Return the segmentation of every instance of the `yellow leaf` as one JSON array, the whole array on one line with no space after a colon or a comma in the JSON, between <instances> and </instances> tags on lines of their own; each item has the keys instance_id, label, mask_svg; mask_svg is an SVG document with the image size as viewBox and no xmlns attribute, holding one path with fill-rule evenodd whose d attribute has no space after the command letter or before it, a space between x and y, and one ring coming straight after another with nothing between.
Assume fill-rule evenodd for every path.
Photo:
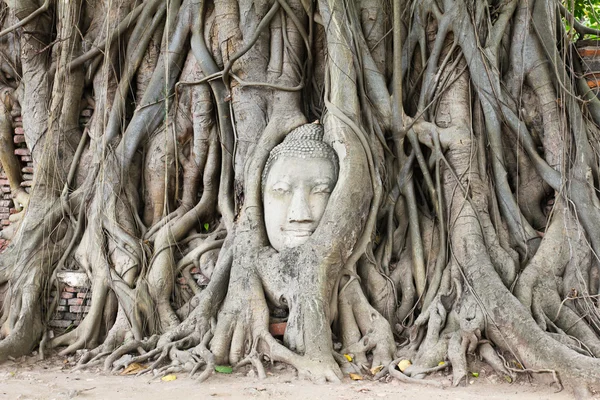
<instances>
[{"instance_id":1,"label":"yellow leaf","mask_svg":"<svg viewBox=\"0 0 600 400\"><path fill-rule=\"evenodd\" d=\"M512 383L512 378L509 376L505 375L504 378L508 383Z\"/></svg>"},{"instance_id":2,"label":"yellow leaf","mask_svg":"<svg viewBox=\"0 0 600 400\"><path fill-rule=\"evenodd\" d=\"M405 359L406 360L401 360L398 364L400 371L404 372L407 368L411 366L412 364L410 361Z\"/></svg>"},{"instance_id":3,"label":"yellow leaf","mask_svg":"<svg viewBox=\"0 0 600 400\"><path fill-rule=\"evenodd\" d=\"M373 375L375 375L381 371L384 367L383 365L379 365L372 368L370 370Z\"/></svg>"},{"instance_id":4,"label":"yellow leaf","mask_svg":"<svg viewBox=\"0 0 600 400\"><path fill-rule=\"evenodd\" d=\"M349 374L349 375L352 380L363 380L363 377L360 375L352 373Z\"/></svg>"},{"instance_id":5,"label":"yellow leaf","mask_svg":"<svg viewBox=\"0 0 600 400\"><path fill-rule=\"evenodd\" d=\"M132 363L126 368L122 371L120 375L131 375L135 374L147 368L145 366L138 363Z\"/></svg>"},{"instance_id":6,"label":"yellow leaf","mask_svg":"<svg viewBox=\"0 0 600 400\"><path fill-rule=\"evenodd\" d=\"M438 366L442 366L446 364L445 361L442 361L438 363Z\"/></svg>"},{"instance_id":7,"label":"yellow leaf","mask_svg":"<svg viewBox=\"0 0 600 400\"><path fill-rule=\"evenodd\" d=\"M352 356L348 354L344 354L344 357L348 360L346 361L352 362L353 358Z\"/></svg>"},{"instance_id":8,"label":"yellow leaf","mask_svg":"<svg viewBox=\"0 0 600 400\"><path fill-rule=\"evenodd\" d=\"M166 382L173 381L177 379L176 375L170 374L171 375L167 375L161 378L162 381Z\"/></svg>"}]
</instances>

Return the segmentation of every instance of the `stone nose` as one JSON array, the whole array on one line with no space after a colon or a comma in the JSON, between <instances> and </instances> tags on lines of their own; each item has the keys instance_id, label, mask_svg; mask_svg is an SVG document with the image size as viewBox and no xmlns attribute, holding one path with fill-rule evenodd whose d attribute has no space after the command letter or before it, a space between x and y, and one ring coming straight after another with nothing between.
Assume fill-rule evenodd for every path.
<instances>
[{"instance_id":1,"label":"stone nose","mask_svg":"<svg viewBox=\"0 0 600 400\"><path fill-rule=\"evenodd\" d=\"M309 202L309 196L307 192L299 188L293 192L288 211L288 222L312 222L313 218Z\"/></svg>"}]
</instances>

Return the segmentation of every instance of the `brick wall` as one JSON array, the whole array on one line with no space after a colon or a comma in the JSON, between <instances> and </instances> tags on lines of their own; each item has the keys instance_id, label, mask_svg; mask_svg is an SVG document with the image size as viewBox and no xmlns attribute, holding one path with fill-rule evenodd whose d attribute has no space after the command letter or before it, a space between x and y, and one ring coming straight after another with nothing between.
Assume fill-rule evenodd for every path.
<instances>
[{"instance_id":1,"label":"brick wall","mask_svg":"<svg viewBox=\"0 0 600 400\"><path fill-rule=\"evenodd\" d=\"M596 95L600 98L600 41L596 40L584 40L577 43L577 49L582 60L583 73L589 87L596 91Z\"/></svg>"},{"instance_id":2,"label":"brick wall","mask_svg":"<svg viewBox=\"0 0 600 400\"><path fill-rule=\"evenodd\" d=\"M21 185L28 193L33 183L33 165L29 149L26 147L21 115L19 110L15 110L12 115L13 119L13 140L15 147L15 153L20 161L23 181ZM0 230L10 224L10 215L17 213L13 201L8 179L0 165L0 190L1 196L0 203ZM5 249L8 243L5 239L0 239L0 252Z\"/></svg>"}]
</instances>

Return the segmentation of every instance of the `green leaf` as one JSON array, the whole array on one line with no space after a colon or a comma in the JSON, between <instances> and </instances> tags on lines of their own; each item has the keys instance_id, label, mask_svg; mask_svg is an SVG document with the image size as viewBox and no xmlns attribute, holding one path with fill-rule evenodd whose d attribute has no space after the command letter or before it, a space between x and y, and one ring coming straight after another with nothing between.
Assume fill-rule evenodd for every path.
<instances>
[{"instance_id":1,"label":"green leaf","mask_svg":"<svg viewBox=\"0 0 600 400\"><path fill-rule=\"evenodd\" d=\"M477 372L472 372L472 374L471 372L472 376L476 378L479 377L479 373Z\"/></svg>"},{"instance_id":2,"label":"green leaf","mask_svg":"<svg viewBox=\"0 0 600 400\"><path fill-rule=\"evenodd\" d=\"M203 226L206 231L210 230L209 229L209 223L204 223Z\"/></svg>"},{"instance_id":3,"label":"green leaf","mask_svg":"<svg viewBox=\"0 0 600 400\"><path fill-rule=\"evenodd\" d=\"M219 365L215 366L215 371L219 373L227 374L231 374L233 371L232 367L231 366L223 365Z\"/></svg>"}]
</instances>

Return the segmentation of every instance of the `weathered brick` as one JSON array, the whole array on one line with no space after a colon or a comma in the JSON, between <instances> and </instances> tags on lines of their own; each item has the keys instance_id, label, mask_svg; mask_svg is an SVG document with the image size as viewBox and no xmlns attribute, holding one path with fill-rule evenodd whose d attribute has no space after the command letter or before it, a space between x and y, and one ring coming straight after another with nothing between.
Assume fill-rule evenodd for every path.
<instances>
[{"instance_id":1,"label":"weathered brick","mask_svg":"<svg viewBox=\"0 0 600 400\"><path fill-rule=\"evenodd\" d=\"M29 165L32 161L32 160L31 156L27 155L28 156L21 156L21 161L28 163L28 167L29 166L33 166L34 165Z\"/></svg>"},{"instance_id":2,"label":"weathered brick","mask_svg":"<svg viewBox=\"0 0 600 400\"><path fill-rule=\"evenodd\" d=\"M66 307L67 303L67 300L65 299L59 299L59 305L65 305Z\"/></svg>"},{"instance_id":3,"label":"weathered brick","mask_svg":"<svg viewBox=\"0 0 600 400\"><path fill-rule=\"evenodd\" d=\"M76 312L72 310L72 308L77 307L79 306L72 306L70 307L71 311L64 314L62 319L74 321L82 319L82 316Z\"/></svg>"},{"instance_id":4,"label":"weathered brick","mask_svg":"<svg viewBox=\"0 0 600 400\"><path fill-rule=\"evenodd\" d=\"M33 181L31 180L27 180L29 181L25 181L21 182L20 186L23 187L29 187L33 186Z\"/></svg>"},{"instance_id":5,"label":"weathered brick","mask_svg":"<svg viewBox=\"0 0 600 400\"><path fill-rule=\"evenodd\" d=\"M33 175L31 174L23 174L22 178L24 179L22 180L33 180Z\"/></svg>"},{"instance_id":6,"label":"weathered brick","mask_svg":"<svg viewBox=\"0 0 600 400\"><path fill-rule=\"evenodd\" d=\"M23 156L30 156L31 154L29 149L27 148L18 148L14 150L14 154L16 155Z\"/></svg>"},{"instance_id":7,"label":"weathered brick","mask_svg":"<svg viewBox=\"0 0 600 400\"><path fill-rule=\"evenodd\" d=\"M91 117L93 112L93 110L91 109L83 109L80 115L83 117Z\"/></svg>"},{"instance_id":8,"label":"weathered brick","mask_svg":"<svg viewBox=\"0 0 600 400\"><path fill-rule=\"evenodd\" d=\"M9 213L10 215L10 208L8 207L0 207L0 213L2 214Z\"/></svg>"},{"instance_id":9,"label":"weathered brick","mask_svg":"<svg viewBox=\"0 0 600 400\"><path fill-rule=\"evenodd\" d=\"M91 294L88 292L78 292L77 295L78 298L86 298L90 296Z\"/></svg>"},{"instance_id":10,"label":"weathered brick","mask_svg":"<svg viewBox=\"0 0 600 400\"><path fill-rule=\"evenodd\" d=\"M10 221L6 219L2 220L1 219L0 223L2 226L6 226L10 225Z\"/></svg>"},{"instance_id":11,"label":"weathered brick","mask_svg":"<svg viewBox=\"0 0 600 400\"><path fill-rule=\"evenodd\" d=\"M60 296L61 298L66 299L70 299L74 298L75 294L70 292L63 291Z\"/></svg>"},{"instance_id":12,"label":"weathered brick","mask_svg":"<svg viewBox=\"0 0 600 400\"><path fill-rule=\"evenodd\" d=\"M24 135L24 129L21 127L16 127L14 131L15 135Z\"/></svg>"},{"instance_id":13,"label":"weathered brick","mask_svg":"<svg viewBox=\"0 0 600 400\"><path fill-rule=\"evenodd\" d=\"M79 298L72 298L67 301L68 305L73 306L79 306L83 305L83 299Z\"/></svg>"},{"instance_id":14,"label":"weathered brick","mask_svg":"<svg viewBox=\"0 0 600 400\"><path fill-rule=\"evenodd\" d=\"M2 178L4 179L0 179L0 185L7 186L9 186L9 180L6 178Z\"/></svg>"},{"instance_id":15,"label":"weathered brick","mask_svg":"<svg viewBox=\"0 0 600 400\"><path fill-rule=\"evenodd\" d=\"M34 171L33 167L31 166L32 167L28 166L25 166L27 167L23 167L22 170L23 173L31 173L31 175Z\"/></svg>"},{"instance_id":16,"label":"weathered brick","mask_svg":"<svg viewBox=\"0 0 600 400\"><path fill-rule=\"evenodd\" d=\"M13 138L13 142L16 144L25 143L25 136L21 134L16 134ZM21 129L23 128L17 128L14 130L19 129L23 130Z\"/></svg>"},{"instance_id":17,"label":"weathered brick","mask_svg":"<svg viewBox=\"0 0 600 400\"><path fill-rule=\"evenodd\" d=\"M78 289L74 287L69 286L65 286L63 290L68 292L77 293L78 291Z\"/></svg>"},{"instance_id":18,"label":"weathered brick","mask_svg":"<svg viewBox=\"0 0 600 400\"><path fill-rule=\"evenodd\" d=\"M68 306L64 305L58 305L56 311L59 312L64 312L69 310Z\"/></svg>"},{"instance_id":19,"label":"weathered brick","mask_svg":"<svg viewBox=\"0 0 600 400\"><path fill-rule=\"evenodd\" d=\"M8 186L0 186L0 191L3 193L10 193L11 191L10 187Z\"/></svg>"},{"instance_id":20,"label":"weathered brick","mask_svg":"<svg viewBox=\"0 0 600 400\"><path fill-rule=\"evenodd\" d=\"M67 320L52 320L48 323L51 327L62 328L66 328L72 325L72 322Z\"/></svg>"},{"instance_id":21,"label":"weathered brick","mask_svg":"<svg viewBox=\"0 0 600 400\"><path fill-rule=\"evenodd\" d=\"M70 306L70 312L73 313L87 313L90 311L91 307L89 306Z\"/></svg>"},{"instance_id":22,"label":"weathered brick","mask_svg":"<svg viewBox=\"0 0 600 400\"><path fill-rule=\"evenodd\" d=\"M578 49L580 56L585 57L596 57L600 56L600 49L596 47L585 47L587 48L582 48Z\"/></svg>"}]
</instances>

